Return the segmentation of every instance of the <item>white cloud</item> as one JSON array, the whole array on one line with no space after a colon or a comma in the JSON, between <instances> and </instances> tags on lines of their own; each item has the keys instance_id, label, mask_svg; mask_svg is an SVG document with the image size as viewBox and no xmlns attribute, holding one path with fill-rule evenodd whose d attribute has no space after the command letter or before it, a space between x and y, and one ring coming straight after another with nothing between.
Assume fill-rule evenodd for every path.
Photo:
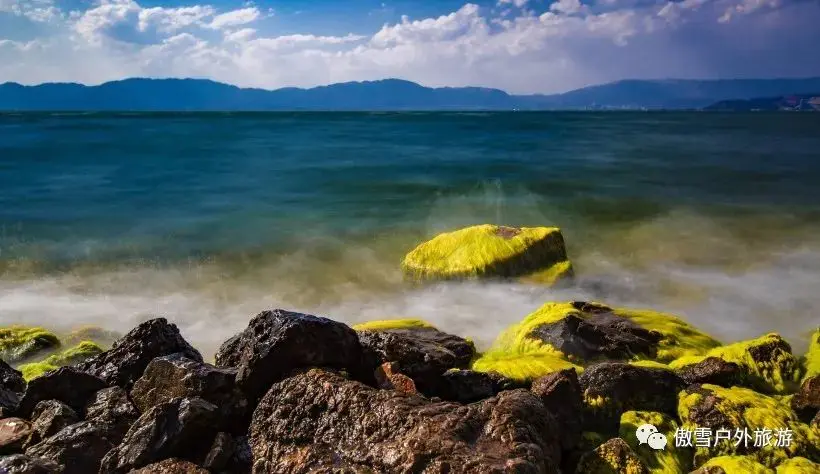
<instances>
[{"instance_id":1,"label":"white cloud","mask_svg":"<svg viewBox=\"0 0 820 474\"><path fill-rule=\"evenodd\" d=\"M222 14L216 15L208 26L209 27L215 29L222 29L228 27L233 27L247 24L256 21L260 16L260 11L255 7L250 7L227 12Z\"/></svg>"},{"instance_id":2,"label":"white cloud","mask_svg":"<svg viewBox=\"0 0 820 474\"><path fill-rule=\"evenodd\" d=\"M719 22L725 23L731 20L733 16L749 14L765 8L772 8L772 9L780 7L782 4L782 0L739 0L736 5L726 9L723 15L719 18Z\"/></svg>"},{"instance_id":3,"label":"white cloud","mask_svg":"<svg viewBox=\"0 0 820 474\"><path fill-rule=\"evenodd\" d=\"M502 6L511 4L518 8L522 8L528 4L529 0L498 0L497 5Z\"/></svg>"},{"instance_id":4,"label":"white cloud","mask_svg":"<svg viewBox=\"0 0 820 474\"><path fill-rule=\"evenodd\" d=\"M550 5L550 10L553 11L568 14L572 14L579 13L582 9L583 5L581 4L580 0L559 0Z\"/></svg>"},{"instance_id":5,"label":"white cloud","mask_svg":"<svg viewBox=\"0 0 820 474\"><path fill-rule=\"evenodd\" d=\"M62 11L54 5L52 0L0 0L0 13L8 13L17 16L26 18L31 21L41 23L46 23L55 21L61 18L63 15Z\"/></svg>"}]
</instances>

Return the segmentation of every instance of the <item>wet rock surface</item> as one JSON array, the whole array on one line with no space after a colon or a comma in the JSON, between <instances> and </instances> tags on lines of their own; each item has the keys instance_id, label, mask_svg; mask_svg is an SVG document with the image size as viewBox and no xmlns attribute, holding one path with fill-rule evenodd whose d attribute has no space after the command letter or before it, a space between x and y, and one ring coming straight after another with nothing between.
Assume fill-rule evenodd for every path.
<instances>
[{"instance_id":1,"label":"wet rock surface","mask_svg":"<svg viewBox=\"0 0 820 474\"><path fill-rule=\"evenodd\" d=\"M212 473L237 474L251 473L252 461L252 456L248 442L247 436L233 436L228 433L221 432L217 434L211 447L202 465Z\"/></svg>"},{"instance_id":2,"label":"wet rock surface","mask_svg":"<svg viewBox=\"0 0 820 474\"><path fill-rule=\"evenodd\" d=\"M77 413L83 413L88 400L98 391L107 387L107 383L100 378L74 367L61 367L31 381L28 385L19 405L18 412L20 416L30 418L32 411L39 402L47 400L57 400L69 406Z\"/></svg>"},{"instance_id":3,"label":"wet rock surface","mask_svg":"<svg viewBox=\"0 0 820 474\"><path fill-rule=\"evenodd\" d=\"M593 451L582 456L575 472L578 474L599 473L638 474L649 474L649 471L642 461L623 439L619 438L613 438L600 446Z\"/></svg>"},{"instance_id":4,"label":"wet rock surface","mask_svg":"<svg viewBox=\"0 0 820 474\"><path fill-rule=\"evenodd\" d=\"M33 432L31 424L27 421L19 418L5 418L0 421L0 455L13 454L20 452L24 444Z\"/></svg>"},{"instance_id":5,"label":"wet rock surface","mask_svg":"<svg viewBox=\"0 0 820 474\"><path fill-rule=\"evenodd\" d=\"M121 440L108 424L94 421L83 421L67 426L53 435L26 449L25 454L31 457L39 458L60 466L59 472L66 474L85 474L97 472L100 466L100 460Z\"/></svg>"},{"instance_id":6,"label":"wet rock surface","mask_svg":"<svg viewBox=\"0 0 820 474\"><path fill-rule=\"evenodd\" d=\"M115 342L111 349L77 365L78 369L101 378L109 385L116 385L129 389L143 373L148 364L155 358L177 353L181 353L190 359L202 362L202 355L182 337L176 325L170 323L164 318L157 318L142 323Z\"/></svg>"},{"instance_id":7,"label":"wet rock surface","mask_svg":"<svg viewBox=\"0 0 820 474\"><path fill-rule=\"evenodd\" d=\"M55 474L59 472L59 467L55 464L42 459L32 457L22 454L13 454L15 455L4 456L0 457L0 473L7 474Z\"/></svg>"},{"instance_id":8,"label":"wet rock surface","mask_svg":"<svg viewBox=\"0 0 820 474\"><path fill-rule=\"evenodd\" d=\"M356 331L343 324L326 318L278 309L261 313L252 319L245 330L224 343L216 354L216 366L221 367L233 367L237 369L236 381L250 400L258 400L273 383L281 379L292 370L304 367L325 367L348 370L361 377L371 378L374 367L362 372L362 350Z\"/></svg>"},{"instance_id":9,"label":"wet rock surface","mask_svg":"<svg viewBox=\"0 0 820 474\"><path fill-rule=\"evenodd\" d=\"M79 422L80 418L76 411L67 405L57 400L46 400L38 403L32 412L31 418L33 431L36 433L38 440L51 436L69 425Z\"/></svg>"},{"instance_id":10,"label":"wet rock surface","mask_svg":"<svg viewBox=\"0 0 820 474\"><path fill-rule=\"evenodd\" d=\"M745 372L741 366L733 362L729 362L717 357L709 357L696 364L686 366L676 371L679 377L685 381L688 385L699 384L712 384L727 387L743 384Z\"/></svg>"},{"instance_id":11,"label":"wet rock surface","mask_svg":"<svg viewBox=\"0 0 820 474\"><path fill-rule=\"evenodd\" d=\"M16 408L19 402L21 394L25 391L26 385L21 372L11 367L4 361L0 358L0 409L11 412Z\"/></svg>"},{"instance_id":12,"label":"wet rock surface","mask_svg":"<svg viewBox=\"0 0 820 474\"><path fill-rule=\"evenodd\" d=\"M142 468L130 471L130 474L211 474L209 471L189 461L173 458L171 458L146 466Z\"/></svg>"},{"instance_id":13,"label":"wet rock surface","mask_svg":"<svg viewBox=\"0 0 820 474\"><path fill-rule=\"evenodd\" d=\"M792 399L791 406L793 410L797 413L800 418L806 422L810 422L816 415L820 415L820 376L814 376L806 379L801 385L799 390Z\"/></svg>"},{"instance_id":14,"label":"wet rock surface","mask_svg":"<svg viewBox=\"0 0 820 474\"><path fill-rule=\"evenodd\" d=\"M551 414L562 431L561 446L563 450L568 450L579 443L582 431L581 419L583 412L583 402L581 389L577 373L574 369L567 369L542 377L534 382L531 389L532 393L538 397L547 410Z\"/></svg>"},{"instance_id":15,"label":"wet rock surface","mask_svg":"<svg viewBox=\"0 0 820 474\"><path fill-rule=\"evenodd\" d=\"M482 402L466 406L444 402L434 403L421 397L376 389L324 370L314 369L293 376L274 385L260 402L254 413L250 429L250 444L254 462L253 473L303 472L335 468L353 471L400 472L493 472L509 471L530 472L556 472L560 459L558 428L536 396L524 390L508 391Z\"/></svg>"}]
</instances>

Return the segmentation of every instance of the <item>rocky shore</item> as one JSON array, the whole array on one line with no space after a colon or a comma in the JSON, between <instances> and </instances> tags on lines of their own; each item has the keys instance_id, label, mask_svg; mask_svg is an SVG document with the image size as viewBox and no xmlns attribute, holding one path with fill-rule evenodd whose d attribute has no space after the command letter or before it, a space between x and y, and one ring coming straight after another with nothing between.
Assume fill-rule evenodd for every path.
<instances>
[{"instance_id":1,"label":"rocky shore","mask_svg":"<svg viewBox=\"0 0 820 474\"><path fill-rule=\"evenodd\" d=\"M549 302L503 332L491 347L479 352L469 339L445 333L418 319L383 320L351 326L330 319L281 309L265 311L252 318L244 331L225 341L208 363L171 322L161 317L144 322L121 337L87 328L64 337L42 328L17 326L0 329L0 333L0 473L287 473L291 472L562 473L820 473L820 328L813 332L807 354L793 354L790 345L775 333L726 345L673 315L590 302ZM532 230L482 226L437 237L409 254L402 267L413 280L498 277L554 284L573 275L558 229ZM725 441L681 443L682 433L701 433L732 433ZM655 449L636 435L649 424L668 441L664 449ZM755 433L769 429L770 443L734 442L737 433Z\"/></svg>"}]
</instances>

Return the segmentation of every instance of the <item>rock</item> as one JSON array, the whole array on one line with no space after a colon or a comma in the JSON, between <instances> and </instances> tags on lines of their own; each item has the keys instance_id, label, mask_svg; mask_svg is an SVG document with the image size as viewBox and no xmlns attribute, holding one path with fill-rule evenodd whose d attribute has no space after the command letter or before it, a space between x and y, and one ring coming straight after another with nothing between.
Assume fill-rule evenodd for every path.
<instances>
[{"instance_id":1,"label":"rock","mask_svg":"<svg viewBox=\"0 0 820 474\"><path fill-rule=\"evenodd\" d=\"M387 362L397 363L401 373L410 377L421 392L429 396L438 395L434 392L439 382L439 378L448 370L453 368L464 369L468 368L475 352L473 344L462 338L442 332L432 327L411 327L376 330L358 331L360 343L366 353L375 355L376 363L380 365Z\"/></svg>"},{"instance_id":2,"label":"rock","mask_svg":"<svg viewBox=\"0 0 820 474\"><path fill-rule=\"evenodd\" d=\"M505 381L490 374L469 370L453 369L444 373L437 382L436 386L432 393L444 400L457 402L467 404L482 400L493 396L502 391ZM509 387L512 388L522 388L520 387Z\"/></svg>"},{"instance_id":3,"label":"rock","mask_svg":"<svg viewBox=\"0 0 820 474\"><path fill-rule=\"evenodd\" d=\"M800 371L799 365L796 358L792 355L790 345L777 334L772 333L753 340L744 341L711 349L704 355L682 357L670 363L670 367L679 371L688 370L690 366L703 363L706 358L718 358L724 361L736 364L741 367L743 374L740 380L743 386L765 393L786 393L796 390Z\"/></svg>"},{"instance_id":4,"label":"rock","mask_svg":"<svg viewBox=\"0 0 820 474\"><path fill-rule=\"evenodd\" d=\"M18 362L34 356L41 352L49 350L60 345L59 339L52 333L40 327L33 327L16 325L11 327L0 328L0 358L5 361Z\"/></svg>"},{"instance_id":5,"label":"rock","mask_svg":"<svg viewBox=\"0 0 820 474\"><path fill-rule=\"evenodd\" d=\"M132 403L124 389L120 387L111 387L99 391L93 396L87 405L86 410L86 419L107 425L110 439L122 440L132 423L139 417L139 413Z\"/></svg>"},{"instance_id":6,"label":"rock","mask_svg":"<svg viewBox=\"0 0 820 474\"><path fill-rule=\"evenodd\" d=\"M414 280L441 280L487 278L515 278L528 277L534 281L550 285L572 276L572 267L567 257L563 238L560 229L552 227L518 228L491 225L478 225L439 235L429 241L422 243L406 255L402 263L402 270L407 277Z\"/></svg>"},{"instance_id":7,"label":"rock","mask_svg":"<svg viewBox=\"0 0 820 474\"><path fill-rule=\"evenodd\" d=\"M32 425L33 430L36 434L36 441L49 437L66 427L80 421L80 417L75 410L60 401L54 400L45 400L37 403L34 408L31 415Z\"/></svg>"},{"instance_id":8,"label":"rock","mask_svg":"<svg viewBox=\"0 0 820 474\"><path fill-rule=\"evenodd\" d=\"M340 472L556 472L560 459L558 447L559 430L538 399L526 390L504 391L496 397L466 406L447 402L432 402L422 397L377 389L320 369L312 369L275 383L260 402L254 413L250 429L250 445L254 461L253 472L257 474L287 472L324 472L334 468Z\"/></svg>"},{"instance_id":9,"label":"rock","mask_svg":"<svg viewBox=\"0 0 820 474\"><path fill-rule=\"evenodd\" d=\"M306 367L324 367L350 370L355 373L362 370L362 351L356 332L344 324L325 318L277 309L263 312L253 318L243 332L224 343L216 355L216 366L221 367L234 367L238 369L236 381L253 403L263 395L271 385L295 369ZM373 368L369 368L367 378L372 378Z\"/></svg>"},{"instance_id":10,"label":"rock","mask_svg":"<svg viewBox=\"0 0 820 474\"><path fill-rule=\"evenodd\" d=\"M25 380L31 380L53 370L63 366L77 364L103 352L103 349L96 343L89 341L83 341L77 345L59 353L50 356L41 361L19 365Z\"/></svg>"},{"instance_id":11,"label":"rock","mask_svg":"<svg viewBox=\"0 0 820 474\"><path fill-rule=\"evenodd\" d=\"M820 412L820 376L815 376L806 379L802 384L800 389L793 397L791 403L792 408L803 421L809 423L812 418Z\"/></svg>"},{"instance_id":12,"label":"rock","mask_svg":"<svg viewBox=\"0 0 820 474\"><path fill-rule=\"evenodd\" d=\"M0 473L7 474L55 474L59 472L59 466L42 459L35 458L22 454L13 454L15 455L4 456L0 457Z\"/></svg>"},{"instance_id":13,"label":"rock","mask_svg":"<svg viewBox=\"0 0 820 474\"><path fill-rule=\"evenodd\" d=\"M209 471L188 461L175 458L171 458L134 470L130 471L130 474L210 474Z\"/></svg>"},{"instance_id":14,"label":"rock","mask_svg":"<svg viewBox=\"0 0 820 474\"><path fill-rule=\"evenodd\" d=\"M605 362L589 366L579 378L587 413L584 417L584 421L588 428L605 433L613 432L617 429L621 413L632 410L653 411L674 415L677 408L677 394L684 386L684 382L670 370L645 367L619 362Z\"/></svg>"},{"instance_id":15,"label":"rock","mask_svg":"<svg viewBox=\"0 0 820 474\"><path fill-rule=\"evenodd\" d=\"M26 449L25 454L30 457L41 458L60 466L59 472L63 474L85 474L99 472L100 462L103 458L119 441L117 433L112 431L110 425L100 422L87 420L67 426L53 435Z\"/></svg>"},{"instance_id":16,"label":"rock","mask_svg":"<svg viewBox=\"0 0 820 474\"><path fill-rule=\"evenodd\" d=\"M26 383L22 377L22 373L14 369L0 358L0 409L10 413L14 411L18 405L21 394L25 391Z\"/></svg>"},{"instance_id":17,"label":"rock","mask_svg":"<svg viewBox=\"0 0 820 474\"><path fill-rule=\"evenodd\" d=\"M145 322L130 331L122 338L116 341L111 349L88 360L78 365L78 369L102 378L109 385L117 385L129 390L133 384L143 373L148 364L155 358L177 353L181 353L190 359L201 362L202 358L199 352L190 345L181 335L176 325L170 323L164 318L157 318Z\"/></svg>"},{"instance_id":18,"label":"rock","mask_svg":"<svg viewBox=\"0 0 820 474\"><path fill-rule=\"evenodd\" d=\"M473 363L472 369L484 372L496 372L514 380L532 380L550 373L570 368L580 369L601 359L642 360L649 358L660 363L667 363L685 356L698 356L718 346L720 342L701 332L677 317L654 311L612 308L601 304L575 301L566 303L547 303L520 322L511 326L501 333L491 347Z\"/></svg>"},{"instance_id":19,"label":"rock","mask_svg":"<svg viewBox=\"0 0 820 474\"><path fill-rule=\"evenodd\" d=\"M706 383L728 387L736 385L742 385L745 373L739 364L732 362L728 362L718 357L708 357L695 364L685 366L676 371L679 377L689 385Z\"/></svg>"},{"instance_id":20,"label":"rock","mask_svg":"<svg viewBox=\"0 0 820 474\"><path fill-rule=\"evenodd\" d=\"M28 421L18 418L5 418L0 421L0 455L5 455L17 453L21 451L24 444L32 434L32 426Z\"/></svg>"},{"instance_id":21,"label":"rock","mask_svg":"<svg viewBox=\"0 0 820 474\"><path fill-rule=\"evenodd\" d=\"M627 443L622 438L613 438L582 457L575 472L579 474L596 474L600 473L625 474L649 474L649 471L638 456L634 453Z\"/></svg>"},{"instance_id":22,"label":"rock","mask_svg":"<svg viewBox=\"0 0 820 474\"><path fill-rule=\"evenodd\" d=\"M630 447L638 456L646 467L652 472L686 473L691 470L693 453L692 449L684 446L675 446L675 435L679 427L678 423L675 418L658 412L644 411L629 411L622 414L620 421L619 437L627 442ZM656 450L646 443L641 443L637 438L637 429L646 424L651 424L662 434L667 438L667 444L665 449Z\"/></svg>"},{"instance_id":23,"label":"rock","mask_svg":"<svg viewBox=\"0 0 820 474\"><path fill-rule=\"evenodd\" d=\"M201 461L205 457L215 435L219 416L218 408L207 401L197 398L175 398L170 401L158 404L141 415L133 424L119 445L108 453L102 461L101 472L112 473L126 473L133 469L139 468L167 458L177 457L193 461Z\"/></svg>"},{"instance_id":24,"label":"rock","mask_svg":"<svg viewBox=\"0 0 820 474\"><path fill-rule=\"evenodd\" d=\"M568 450L577 445L580 441L582 429L581 419L583 410L582 394L577 374L574 369L567 369L537 379L533 384L531 390L540 400L550 414L554 417L557 424L562 430L561 445L563 450Z\"/></svg>"},{"instance_id":25,"label":"rock","mask_svg":"<svg viewBox=\"0 0 820 474\"><path fill-rule=\"evenodd\" d=\"M720 430L724 433L748 432L753 438L746 443L738 443L722 438L721 442L713 441L709 447L695 447L694 466L700 466L710 459L721 456L750 456L760 463L772 469L789 457L798 456L815 459L820 455L820 430L813 429L801 422L789 406L780 399L755 392L747 388L741 387L726 388L715 385L704 385L687 387L679 396L678 416L682 423L681 428L692 432L697 428L710 430L713 434ZM761 430L765 428L770 430L770 442L764 446L754 446L755 430ZM790 430L791 438L788 447L776 445L781 430Z\"/></svg>"},{"instance_id":26,"label":"rock","mask_svg":"<svg viewBox=\"0 0 820 474\"><path fill-rule=\"evenodd\" d=\"M74 367L62 367L35 379L30 382L19 404L18 412L21 417L30 418L33 409L39 402L47 400L57 400L66 404L76 412L82 414L89 399L99 390L106 388L107 384L101 379Z\"/></svg>"},{"instance_id":27,"label":"rock","mask_svg":"<svg viewBox=\"0 0 820 474\"><path fill-rule=\"evenodd\" d=\"M711 459L690 474L772 474L772 470L754 460L753 458L745 456L721 456Z\"/></svg>"},{"instance_id":28,"label":"rock","mask_svg":"<svg viewBox=\"0 0 820 474\"><path fill-rule=\"evenodd\" d=\"M376 369L375 376L378 387L382 389L393 390L407 394L414 394L418 393L414 383L412 379L401 373L396 368L397 364L389 362L385 362Z\"/></svg>"},{"instance_id":29,"label":"rock","mask_svg":"<svg viewBox=\"0 0 820 474\"><path fill-rule=\"evenodd\" d=\"M820 471L820 463L812 462L811 460L801 457L793 457L778 465L776 469L776 474L814 474Z\"/></svg>"},{"instance_id":30,"label":"rock","mask_svg":"<svg viewBox=\"0 0 820 474\"><path fill-rule=\"evenodd\" d=\"M142 413L159 404L167 402L174 398L189 398L198 397L215 405L219 408L221 416L220 427L236 432L246 431L250 416L248 401L236 385L236 368L222 368L186 358L183 354L174 354L155 359L149 364L142 376L134 385L130 395L134 403Z\"/></svg>"},{"instance_id":31,"label":"rock","mask_svg":"<svg viewBox=\"0 0 820 474\"><path fill-rule=\"evenodd\" d=\"M237 474L251 473L252 457L246 436L235 437L227 433L218 433L202 466L214 473Z\"/></svg>"}]
</instances>

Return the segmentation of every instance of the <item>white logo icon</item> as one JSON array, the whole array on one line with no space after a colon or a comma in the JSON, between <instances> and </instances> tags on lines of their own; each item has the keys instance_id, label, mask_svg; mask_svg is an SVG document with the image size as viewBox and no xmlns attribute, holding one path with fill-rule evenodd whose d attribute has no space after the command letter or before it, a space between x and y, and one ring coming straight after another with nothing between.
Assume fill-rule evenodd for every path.
<instances>
[{"instance_id":1,"label":"white logo icon","mask_svg":"<svg viewBox=\"0 0 820 474\"><path fill-rule=\"evenodd\" d=\"M665 435L659 432L655 426L650 424L642 424L636 431L636 436L640 444L648 444L650 448L657 450L664 450L667 443L667 439Z\"/></svg>"}]
</instances>

